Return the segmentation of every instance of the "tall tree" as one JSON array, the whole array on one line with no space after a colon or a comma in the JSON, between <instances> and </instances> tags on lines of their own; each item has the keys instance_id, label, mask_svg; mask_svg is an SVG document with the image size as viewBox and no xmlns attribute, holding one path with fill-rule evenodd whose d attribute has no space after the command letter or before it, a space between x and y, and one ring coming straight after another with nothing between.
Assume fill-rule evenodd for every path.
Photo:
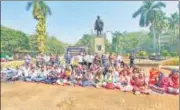
<instances>
[{"instance_id":1,"label":"tall tree","mask_svg":"<svg viewBox=\"0 0 180 110\"><path fill-rule=\"evenodd\" d=\"M167 31L168 27L168 21L165 13L161 12L156 13L156 16L154 16L154 23L150 26L150 30L154 35L155 33L155 39L158 39L158 42L155 43L158 44L158 48L156 48L156 52L160 53L160 43L161 35Z\"/></svg>"},{"instance_id":2,"label":"tall tree","mask_svg":"<svg viewBox=\"0 0 180 110\"><path fill-rule=\"evenodd\" d=\"M166 7L166 5L162 2L148 1L144 1L142 6L133 14L133 18L137 18L135 17L140 16L139 26L140 25L142 27L146 27L150 25L152 25L153 37L153 47L155 52L155 46L156 48L155 44L156 40L155 42L155 20L157 15L162 12L162 8Z\"/></svg>"},{"instance_id":3,"label":"tall tree","mask_svg":"<svg viewBox=\"0 0 180 110\"><path fill-rule=\"evenodd\" d=\"M38 23L36 27L36 31L38 36L37 40L38 44L38 49L40 53L43 53L45 51L45 47L44 43L45 44L46 28L46 21L47 15L51 15L51 11L47 4L41 0L33 0L32 2L28 2L26 9L29 10L32 6L33 8L33 16L37 21L38 19Z\"/></svg>"},{"instance_id":4,"label":"tall tree","mask_svg":"<svg viewBox=\"0 0 180 110\"><path fill-rule=\"evenodd\" d=\"M12 55L14 51L25 50L29 50L30 48L28 36L24 33L18 30L11 29L3 26L1 26L1 48L3 53Z\"/></svg>"},{"instance_id":5,"label":"tall tree","mask_svg":"<svg viewBox=\"0 0 180 110\"><path fill-rule=\"evenodd\" d=\"M170 15L172 16L168 19L169 23L169 30L170 28L173 32L174 36L174 38L178 37L176 36L177 32L176 34L178 27L179 29L179 23L178 25L179 21L179 14L177 12Z\"/></svg>"},{"instance_id":6,"label":"tall tree","mask_svg":"<svg viewBox=\"0 0 180 110\"><path fill-rule=\"evenodd\" d=\"M115 31L116 32L112 33L112 51L118 53L118 46L120 42L119 41L119 37L123 37L123 34L121 32Z\"/></svg>"},{"instance_id":7,"label":"tall tree","mask_svg":"<svg viewBox=\"0 0 180 110\"><path fill-rule=\"evenodd\" d=\"M169 26L170 33L173 33L170 35L173 35L172 40L173 47L176 48L174 47L178 45L176 45L177 41L176 42L177 38L178 34L177 36L179 29L178 31L179 27L179 15L176 11L176 13L170 14L172 15L168 18Z\"/></svg>"}]
</instances>

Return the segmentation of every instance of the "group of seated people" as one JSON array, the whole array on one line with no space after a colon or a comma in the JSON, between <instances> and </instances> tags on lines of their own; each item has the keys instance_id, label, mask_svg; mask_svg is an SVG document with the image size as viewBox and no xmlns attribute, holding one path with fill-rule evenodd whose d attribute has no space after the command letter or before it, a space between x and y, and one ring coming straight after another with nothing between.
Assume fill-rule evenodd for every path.
<instances>
[{"instance_id":1,"label":"group of seated people","mask_svg":"<svg viewBox=\"0 0 180 110\"><path fill-rule=\"evenodd\" d=\"M104 66L103 63L98 62L98 60L96 56L93 58L95 59L91 65L87 65L86 63L78 63L78 59L74 57L74 62L71 64L58 64L60 65L47 64L42 66L38 66L38 67L34 64L32 63L27 65L25 64L15 69L10 68L2 69L1 71L2 75L1 78L4 78L5 81L10 81L21 80L29 82L39 82L48 84L69 85L74 86L91 87L111 89L118 89L125 92L129 92L131 91L135 94L150 94L154 92L160 93L164 93L179 94L179 74L177 71L173 71L168 75L170 76L165 76L162 72L157 69L153 68L149 71L149 75L142 69L135 67L130 68L128 64L122 63L122 61L118 63L116 62L110 61L108 60ZM112 62L110 63L107 62Z\"/></svg>"}]
</instances>

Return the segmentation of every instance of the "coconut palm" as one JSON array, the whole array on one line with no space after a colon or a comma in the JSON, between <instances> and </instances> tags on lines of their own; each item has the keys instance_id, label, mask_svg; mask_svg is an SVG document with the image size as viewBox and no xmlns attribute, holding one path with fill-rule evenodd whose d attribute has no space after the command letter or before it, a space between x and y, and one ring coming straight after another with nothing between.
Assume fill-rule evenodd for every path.
<instances>
[{"instance_id":1,"label":"coconut palm","mask_svg":"<svg viewBox=\"0 0 180 110\"><path fill-rule=\"evenodd\" d=\"M178 25L179 21L179 14L177 12L170 15L172 16L168 19L169 23L169 27L173 32L174 38L176 38L176 32L178 28L179 24Z\"/></svg>"},{"instance_id":2,"label":"coconut palm","mask_svg":"<svg viewBox=\"0 0 180 110\"><path fill-rule=\"evenodd\" d=\"M31 7L33 7L33 17L38 20L37 17L37 16L41 14L42 15L45 17L47 17L47 15L51 15L52 14L50 9L46 3L41 0L33 0L32 2L28 2L26 9L26 10L30 10Z\"/></svg>"},{"instance_id":3,"label":"coconut palm","mask_svg":"<svg viewBox=\"0 0 180 110\"><path fill-rule=\"evenodd\" d=\"M169 26L170 34L174 36L172 37L171 41L173 45L174 46L171 46L175 48L177 41L177 35L178 37L177 33L178 35L179 23L179 15L177 12L172 14L171 15L168 19Z\"/></svg>"},{"instance_id":4,"label":"coconut palm","mask_svg":"<svg viewBox=\"0 0 180 110\"><path fill-rule=\"evenodd\" d=\"M33 8L33 16L37 21L38 19L38 23L36 27L36 31L38 35L37 41L38 43L38 49L40 53L43 53L45 51L45 47L44 42L45 44L46 29L46 25L45 27L47 15L51 15L51 11L47 4L41 0L35 0L31 2L28 2L26 9L29 10L32 6Z\"/></svg>"},{"instance_id":5,"label":"coconut palm","mask_svg":"<svg viewBox=\"0 0 180 110\"><path fill-rule=\"evenodd\" d=\"M161 13L155 13L158 14L154 17L156 17L154 20L154 25L153 23L150 27L151 32L154 26L154 32L157 38L155 39L158 39L158 49L159 51L158 52L160 53L160 40L163 33L167 31L168 27L168 20L165 13L159 12Z\"/></svg>"},{"instance_id":6,"label":"coconut palm","mask_svg":"<svg viewBox=\"0 0 180 110\"><path fill-rule=\"evenodd\" d=\"M133 18L137 18L135 17L140 16L139 26L140 25L142 27L148 27L150 25L152 26L153 36L154 52L155 50L155 26L154 28L155 24L155 19L157 18L156 16L160 13L162 12L162 8L166 7L166 5L162 2L148 1L144 1L142 6L133 14Z\"/></svg>"}]
</instances>

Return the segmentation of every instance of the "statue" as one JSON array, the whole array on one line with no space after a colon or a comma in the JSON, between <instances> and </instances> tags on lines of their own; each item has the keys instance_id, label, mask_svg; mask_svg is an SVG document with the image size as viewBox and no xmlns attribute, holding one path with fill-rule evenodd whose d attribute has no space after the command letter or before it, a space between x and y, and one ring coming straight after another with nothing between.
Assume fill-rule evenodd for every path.
<instances>
[{"instance_id":1,"label":"statue","mask_svg":"<svg viewBox=\"0 0 180 110\"><path fill-rule=\"evenodd\" d=\"M97 36L100 36L103 30L104 23L103 22L100 18L100 16L97 16L97 21L96 19L94 29L97 33Z\"/></svg>"}]
</instances>

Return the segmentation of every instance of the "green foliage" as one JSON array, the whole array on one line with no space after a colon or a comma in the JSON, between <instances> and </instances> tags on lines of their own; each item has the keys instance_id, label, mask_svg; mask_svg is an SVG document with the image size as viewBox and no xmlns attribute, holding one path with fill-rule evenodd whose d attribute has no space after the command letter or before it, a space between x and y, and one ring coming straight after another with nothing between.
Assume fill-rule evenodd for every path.
<instances>
[{"instance_id":1,"label":"green foliage","mask_svg":"<svg viewBox=\"0 0 180 110\"><path fill-rule=\"evenodd\" d=\"M165 57L169 56L171 54L166 50L162 50L162 55Z\"/></svg>"},{"instance_id":2,"label":"green foliage","mask_svg":"<svg viewBox=\"0 0 180 110\"><path fill-rule=\"evenodd\" d=\"M173 57L178 56L178 52L173 52L169 54L172 56Z\"/></svg>"},{"instance_id":3,"label":"green foliage","mask_svg":"<svg viewBox=\"0 0 180 110\"><path fill-rule=\"evenodd\" d=\"M26 10L30 10L31 6L33 9L33 13L32 13L34 18L37 20L38 20L38 16L41 15L45 17L46 19L47 15L51 15L51 13L52 15L51 10L46 3L41 0L34 0L32 1L27 3L27 5Z\"/></svg>"},{"instance_id":4,"label":"green foliage","mask_svg":"<svg viewBox=\"0 0 180 110\"><path fill-rule=\"evenodd\" d=\"M144 31L140 32L132 32L128 33L125 35L117 34L115 33L113 37L112 44L112 51L114 52L123 54L130 53L136 48L140 48L143 45L147 38L147 32L143 32Z\"/></svg>"},{"instance_id":5,"label":"green foliage","mask_svg":"<svg viewBox=\"0 0 180 110\"><path fill-rule=\"evenodd\" d=\"M1 55L3 54L11 56L13 53L13 51L29 52L29 51L33 52L37 52L38 50L38 36L37 34L31 35L29 36L24 33L20 31L8 28L2 26L1 29ZM63 54L64 53L66 48L69 45L60 41L54 36L53 37L45 36L45 40L46 39L44 42L46 46L45 53L59 54Z\"/></svg>"},{"instance_id":6,"label":"green foliage","mask_svg":"<svg viewBox=\"0 0 180 110\"><path fill-rule=\"evenodd\" d=\"M109 53L112 52L112 46L106 38L105 40L105 53Z\"/></svg>"},{"instance_id":7,"label":"green foliage","mask_svg":"<svg viewBox=\"0 0 180 110\"><path fill-rule=\"evenodd\" d=\"M88 34L84 34L82 38L74 45L79 46L87 46L88 48L88 52L93 53L94 51L94 47L95 49L94 44L95 37L93 36ZM105 51L106 53L111 52L111 44L107 41L109 40L105 39Z\"/></svg>"},{"instance_id":8,"label":"green foliage","mask_svg":"<svg viewBox=\"0 0 180 110\"><path fill-rule=\"evenodd\" d=\"M157 32L159 33L163 30L160 30L164 28L161 28L166 26L163 24L166 24L164 20L162 8L165 8L166 7L165 3L161 2L151 1L144 1L142 6L133 14L133 18L137 18L135 17L140 16L139 25L142 27L146 27L150 25L150 30L152 31L153 35L153 49L154 53L156 49L156 44L155 39L156 41Z\"/></svg>"},{"instance_id":9,"label":"green foliage","mask_svg":"<svg viewBox=\"0 0 180 110\"><path fill-rule=\"evenodd\" d=\"M46 25L45 27L46 22L46 18L48 14L51 15L51 11L47 4L40 0L35 0L31 2L28 2L27 6L27 10L31 9L29 8L33 6L33 16L37 21L38 19L38 23L36 27L36 30L38 38L37 37L38 50L40 53L44 53L46 49L45 43L46 29Z\"/></svg>"},{"instance_id":10,"label":"green foliage","mask_svg":"<svg viewBox=\"0 0 180 110\"><path fill-rule=\"evenodd\" d=\"M66 49L68 45L60 41L54 36L50 37L47 37L47 41L45 45L47 46L47 51L46 49L45 53L50 54L50 53L55 54L61 55L61 54L65 53L65 49Z\"/></svg>"},{"instance_id":11,"label":"green foliage","mask_svg":"<svg viewBox=\"0 0 180 110\"><path fill-rule=\"evenodd\" d=\"M31 35L28 37L29 39L30 44L29 42L30 47L30 50L34 51L38 51L38 47L37 38L38 38L36 34L32 35Z\"/></svg>"},{"instance_id":12,"label":"green foliage","mask_svg":"<svg viewBox=\"0 0 180 110\"><path fill-rule=\"evenodd\" d=\"M36 31L38 35L37 41L38 45L38 50L40 53L44 53L45 51L45 47L46 49L45 44L45 38L46 32L45 27L46 29L45 24L45 17L43 16L39 16L38 19L39 21L36 27Z\"/></svg>"},{"instance_id":13,"label":"green foliage","mask_svg":"<svg viewBox=\"0 0 180 110\"><path fill-rule=\"evenodd\" d=\"M139 56L147 56L147 55L146 51L140 51L139 54Z\"/></svg>"},{"instance_id":14,"label":"green foliage","mask_svg":"<svg viewBox=\"0 0 180 110\"><path fill-rule=\"evenodd\" d=\"M79 46L87 46L88 48L88 52L93 53L94 51L94 37L88 34L84 34L82 38L74 45Z\"/></svg>"},{"instance_id":15,"label":"green foliage","mask_svg":"<svg viewBox=\"0 0 180 110\"><path fill-rule=\"evenodd\" d=\"M133 14L133 18L137 18L135 17L140 16L139 26L140 25L142 27L146 27L150 25L150 23L151 23L157 18L155 18L156 16L155 15L163 10L160 10L165 7L167 6L162 2L148 1L144 1L142 6Z\"/></svg>"},{"instance_id":16,"label":"green foliage","mask_svg":"<svg viewBox=\"0 0 180 110\"><path fill-rule=\"evenodd\" d=\"M9 54L7 55L12 55L13 51L16 51L24 49L25 50L30 49L29 41L28 36L24 33L20 31L12 29L2 26L1 27L1 48L2 53Z\"/></svg>"}]
</instances>

